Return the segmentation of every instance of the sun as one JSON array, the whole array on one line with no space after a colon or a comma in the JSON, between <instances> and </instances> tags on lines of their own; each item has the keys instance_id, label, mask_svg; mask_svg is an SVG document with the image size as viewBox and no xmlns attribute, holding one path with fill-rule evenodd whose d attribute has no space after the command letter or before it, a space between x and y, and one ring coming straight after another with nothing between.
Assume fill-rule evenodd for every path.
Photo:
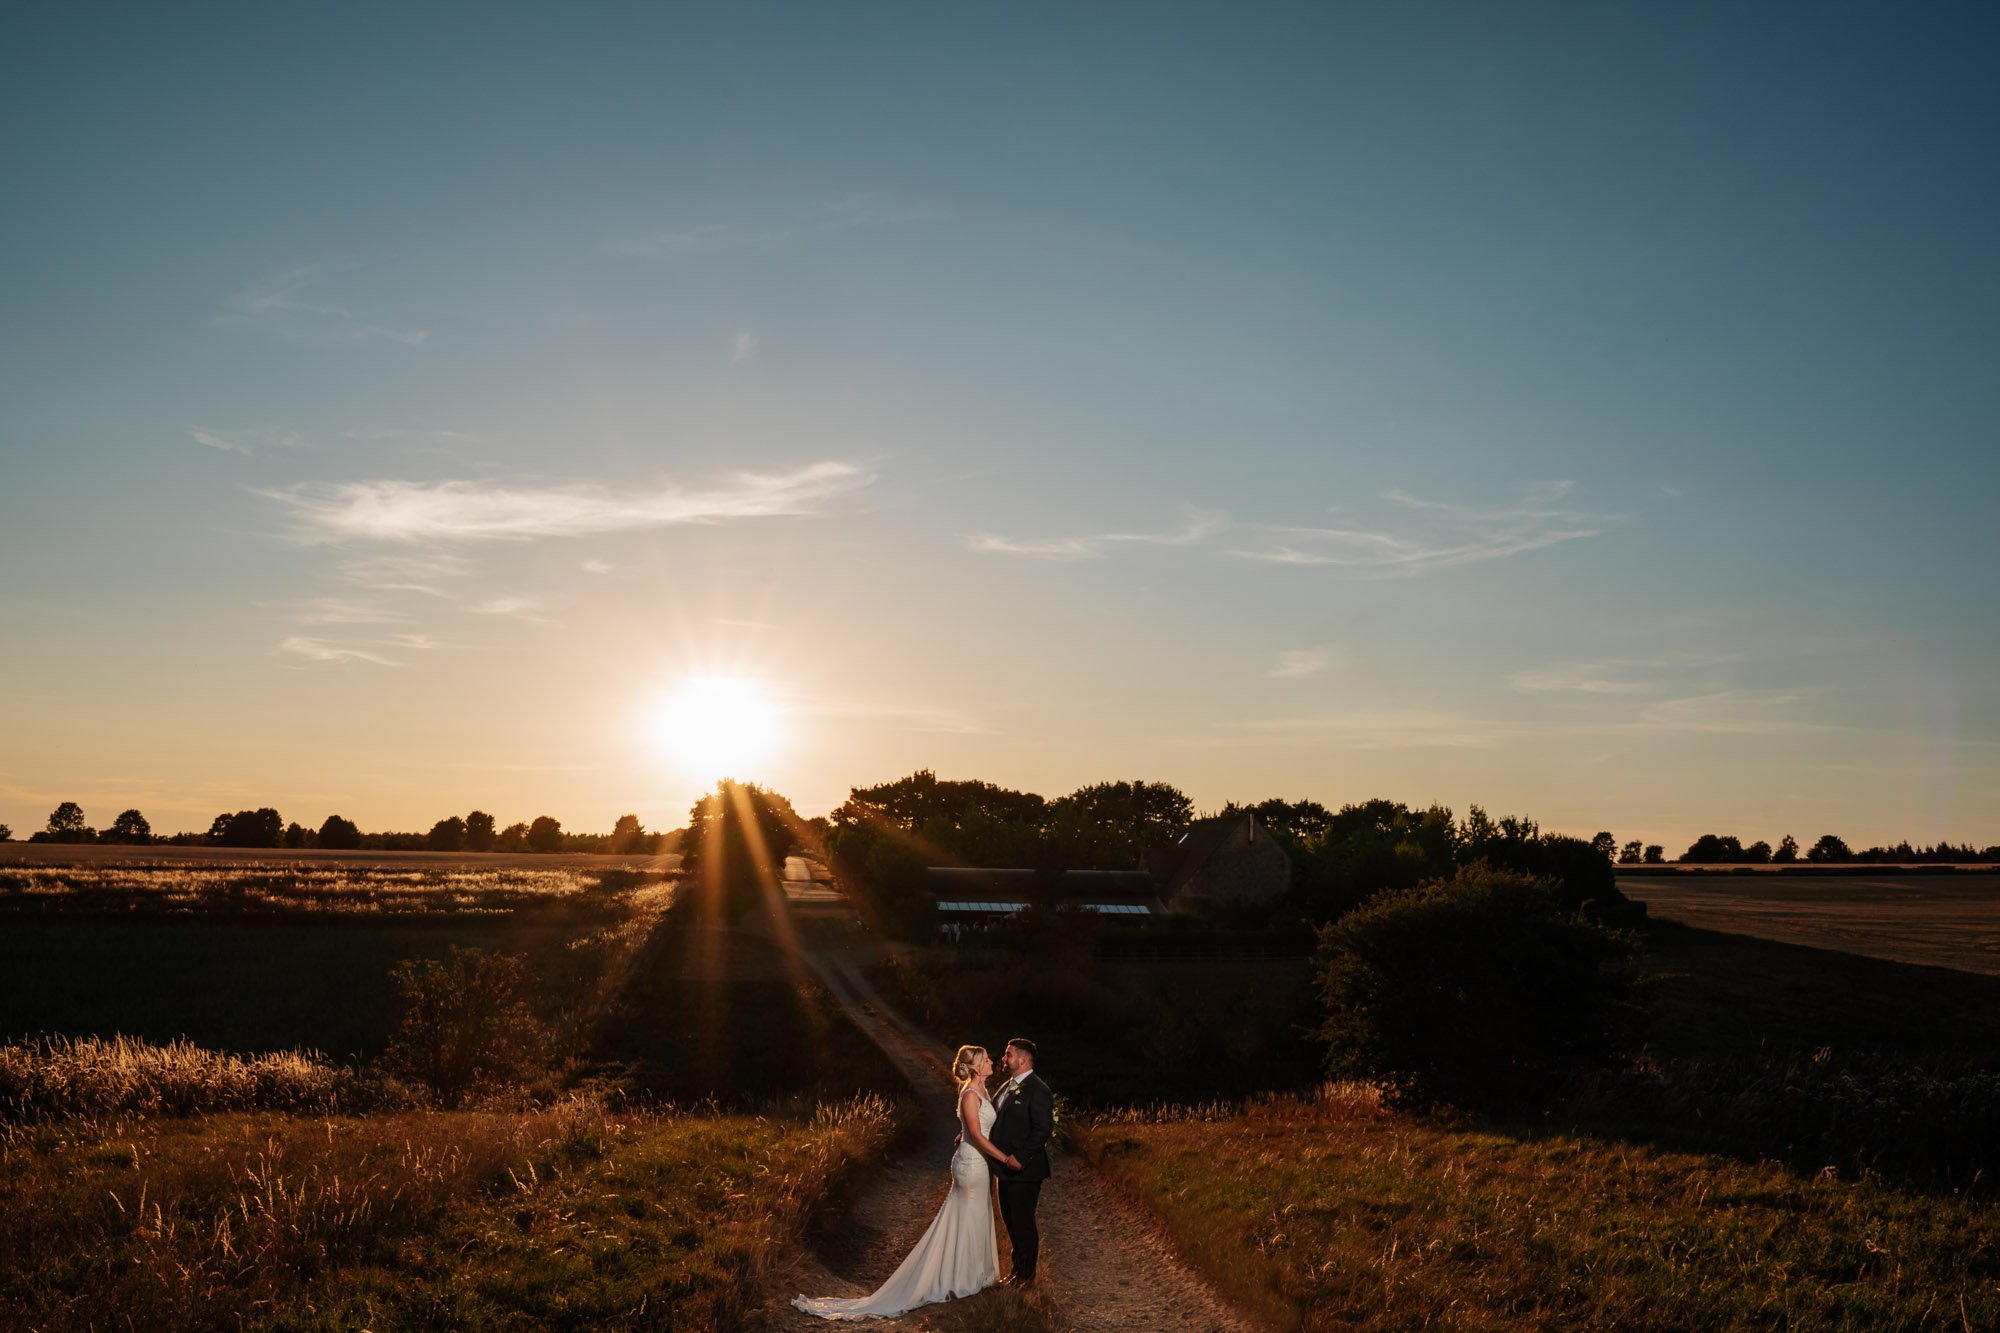
<instances>
[{"instance_id":1,"label":"sun","mask_svg":"<svg viewBox=\"0 0 2000 1333\"><path fill-rule=\"evenodd\" d=\"M665 697L657 713L656 734L666 760L704 782L727 777L755 779L777 749L781 736L782 712L762 682L744 676L708 675L685 678Z\"/></svg>"}]
</instances>

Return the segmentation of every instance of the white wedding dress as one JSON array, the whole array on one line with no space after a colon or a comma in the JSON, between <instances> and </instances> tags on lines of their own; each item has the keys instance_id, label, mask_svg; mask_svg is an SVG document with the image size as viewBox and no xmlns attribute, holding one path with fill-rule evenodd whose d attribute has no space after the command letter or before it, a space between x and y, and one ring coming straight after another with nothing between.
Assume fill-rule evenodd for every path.
<instances>
[{"instance_id":1,"label":"white wedding dress","mask_svg":"<svg viewBox=\"0 0 2000 1333\"><path fill-rule=\"evenodd\" d=\"M967 1140L961 1141L950 1162L952 1188L941 1209L910 1254L882 1286L869 1296L856 1298L796 1296L791 1304L804 1312L833 1320L859 1320L900 1315L921 1305L973 1294L995 1283L998 1276L998 1257L988 1160ZM997 1114L990 1099L980 1099L977 1115L981 1137L989 1135Z\"/></svg>"}]
</instances>

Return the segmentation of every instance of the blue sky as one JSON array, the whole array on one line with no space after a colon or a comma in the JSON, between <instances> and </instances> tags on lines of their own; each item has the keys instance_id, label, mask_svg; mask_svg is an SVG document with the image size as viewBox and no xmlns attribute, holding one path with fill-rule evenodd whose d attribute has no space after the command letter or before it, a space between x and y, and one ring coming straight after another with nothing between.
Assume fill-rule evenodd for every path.
<instances>
[{"instance_id":1,"label":"blue sky","mask_svg":"<svg viewBox=\"0 0 2000 1333\"><path fill-rule=\"evenodd\" d=\"M676 824L703 777L649 719L681 678L722 672L760 680L787 720L760 773L811 811L922 765L1050 792L1121 775L1177 782L1203 806L1273 795L1446 802L1682 845L1700 831L2000 842L2000 686L1994 682L1996 315L1993 23L1973 6L853 6L61 7L10 11L0 43L0 129L10 186L0 222L1 493L0 819L24 834L65 798L102 823L132 803L169 829L248 802L405 828L472 807L598 829L624 810Z\"/></svg>"}]
</instances>

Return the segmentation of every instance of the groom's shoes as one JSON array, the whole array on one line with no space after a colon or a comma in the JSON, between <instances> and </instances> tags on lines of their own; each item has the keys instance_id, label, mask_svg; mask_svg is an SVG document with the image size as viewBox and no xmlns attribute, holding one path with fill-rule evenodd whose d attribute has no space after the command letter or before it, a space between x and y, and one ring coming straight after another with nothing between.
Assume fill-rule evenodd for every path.
<instances>
[{"instance_id":1,"label":"groom's shoes","mask_svg":"<svg viewBox=\"0 0 2000 1333\"><path fill-rule=\"evenodd\" d=\"M1033 1286L1035 1279L1032 1274L1025 1275L1012 1273L1001 1280L1001 1285L1013 1287Z\"/></svg>"}]
</instances>

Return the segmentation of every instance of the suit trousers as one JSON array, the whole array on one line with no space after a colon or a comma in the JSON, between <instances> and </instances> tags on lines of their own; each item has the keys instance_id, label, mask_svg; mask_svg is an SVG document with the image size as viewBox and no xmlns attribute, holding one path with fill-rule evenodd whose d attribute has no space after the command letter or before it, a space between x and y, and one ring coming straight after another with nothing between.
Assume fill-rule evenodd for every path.
<instances>
[{"instance_id":1,"label":"suit trousers","mask_svg":"<svg viewBox=\"0 0 2000 1333\"><path fill-rule=\"evenodd\" d=\"M1035 1278L1039 1252L1039 1235L1035 1214L1042 1180L1019 1181L1003 1179L998 1182L999 1209L1012 1247L1012 1267L1014 1275L1026 1281Z\"/></svg>"}]
</instances>

